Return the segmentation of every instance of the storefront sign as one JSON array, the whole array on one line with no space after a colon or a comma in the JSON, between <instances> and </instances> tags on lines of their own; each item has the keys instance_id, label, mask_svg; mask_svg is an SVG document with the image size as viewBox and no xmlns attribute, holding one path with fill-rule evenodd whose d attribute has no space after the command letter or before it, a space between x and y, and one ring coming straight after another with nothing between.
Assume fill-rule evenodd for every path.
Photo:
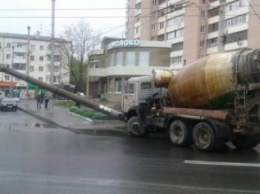
<instances>
[{"instance_id":1,"label":"storefront sign","mask_svg":"<svg viewBox=\"0 0 260 194\"><path fill-rule=\"evenodd\" d=\"M136 39L131 39L133 40L120 40L112 42L112 47L120 47L135 46L139 46L140 44L140 40Z\"/></svg>"}]
</instances>

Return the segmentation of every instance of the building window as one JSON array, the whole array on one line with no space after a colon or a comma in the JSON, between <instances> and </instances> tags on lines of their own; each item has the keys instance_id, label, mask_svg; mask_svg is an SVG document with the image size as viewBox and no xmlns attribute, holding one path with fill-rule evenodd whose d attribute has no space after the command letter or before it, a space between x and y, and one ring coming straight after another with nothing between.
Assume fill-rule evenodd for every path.
<instances>
[{"instance_id":1,"label":"building window","mask_svg":"<svg viewBox=\"0 0 260 194\"><path fill-rule=\"evenodd\" d=\"M123 52L117 52L117 55L116 60L117 58L116 62L116 66L122 66L123 62Z\"/></svg>"},{"instance_id":2,"label":"building window","mask_svg":"<svg viewBox=\"0 0 260 194\"><path fill-rule=\"evenodd\" d=\"M239 0L237 1L236 1L226 5L225 10L226 8L226 12L228 12L233 11L245 6L248 6L248 0Z\"/></svg>"},{"instance_id":3,"label":"building window","mask_svg":"<svg viewBox=\"0 0 260 194\"><path fill-rule=\"evenodd\" d=\"M242 24L248 22L248 15L246 14L242 14L244 15L237 16L226 20L226 27L230 27Z\"/></svg>"},{"instance_id":4,"label":"building window","mask_svg":"<svg viewBox=\"0 0 260 194\"><path fill-rule=\"evenodd\" d=\"M210 24L208 27L208 31L209 33L213 32L218 31L218 22L216 23Z\"/></svg>"},{"instance_id":5,"label":"building window","mask_svg":"<svg viewBox=\"0 0 260 194\"><path fill-rule=\"evenodd\" d=\"M46 82L50 82L50 76L46 76Z\"/></svg>"},{"instance_id":6,"label":"building window","mask_svg":"<svg viewBox=\"0 0 260 194\"><path fill-rule=\"evenodd\" d=\"M176 51L183 50L183 42L179 42L181 43L172 44L172 51Z\"/></svg>"},{"instance_id":7,"label":"building window","mask_svg":"<svg viewBox=\"0 0 260 194\"><path fill-rule=\"evenodd\" d=\"M31 50L35 50L35 45L31 45Z\"/></svg>"},{"instance_id":8,"label":"building window","mask_svg":"<svg viewBox=\"0 0 260 194\"><path fill-rule=\"evenodd\" d=\"M135 17L135 22L140 22L141 18L141 14L140 14L136 16Z\"/></svg>"},{"instance_id":9,"label":"building window","mask_svg":"<svg viewBox=\"0 0 260 194\"><path fill-rule=\"evenodd\" d=\"M112 53L109 55L109 66L113 66L114 65L115 55L116 54Z\"/></svg>"},{"instance_id":10,"label":"building window","mask_svg":"<svg viewBox=\"0 0 260 194\"><path fill-rule=\"evenodd\" d=\"M109 79L108 82L108 92L112 92L113 90L113 79Z\"/></svg>"},{"instance_id":11,"label":"building window","mask_svg":"<svg viewBox=\"0 0 260 194\"><path fill-rule=\"evenodd\" d=\"M211 38L213 39L209 39L207 42L208 49L209 48L215 47L219 44L217 44L218 38Z\"/></svg>"},{"instance_id":12,"label":"building window","mask_svg":"<svg viewBox=\"0 0 260 194\"><path fill-rule=\"evenodd\" d=\"M126 66L134 66L135 64L136 55L135 51L128 51L126 54Z\"/></svg>"},{"instance_id":13,"label":"building window","mask_svg":"<svg viewBox=\"0 0 260 194\"><path fill-rule=\"evenodd\" d=\"M140 26L139 26L135 28L135 33L138 34L140 30Z\"/></svg>"},{"instance_id":14,"label":"building window","mask_svg":"<svg viewBox=\"0 0 260 194\"><path fill-rule=\"evenodd\" d=\"M183 36L183 29L178 29L180 30L173 31L167 34L168 41L170 39L172 39L177 38Z\"/></svg>"},{"instance_id":15,"label":"building window","mask_svg":"<svg viewBox=\"0 0 260 194\"><path fill-rule=\"evenodd\" d=\"M26 68L26 64L16 63L14 63L13 66L14 69L17 70L25 70Z\"/></svg>"},{"instance_id":16,"label":"building window","mask_svg":"<svg viewBox=\"0 0 260 194\"><path fill-rule=\"evenodd\" d=\"M19 42L17 42L16 45L17 48L22 48L24 44L25 43Z\"/></svg>"},{"instance_id":17,"label":"building window","mask_svg":"<svg viewBox=\"0 0 260 194\"><path fill-rule=\"evenodd\" d=\"M156 24L152 24L152 30L155 31L157 30L157 25Z\"/></svg>"},{"instance_id":18,"label":"building window","mask_svg":"<svg viewBox=\"0 0 260 194\"><path fill-rule=\"evenodd\" d=\"M164 41L164 34L160 35L157 36L157 41Z\"/></svg>"},{"instance_id":19,"label":"building window","mask_svg":"<svg viewBox=\"0 0 260 194\"><path fill-rule=\"evenodd\" d=\"M167 10L163 9L162 10L158 10L158 16L161 17L165 15L165 11Z\"/></svg>"},{"instance_id":20,"label":"building window","mask_svg":"<svg viewBox=\"0 0 260 194\"><path fill-rule=\"evenodd\" d=\"M11 43L7 43L6 46L7 48L11 48Z\"/></svg>"},{"instance_id":21,"label":"building window","mask_svg":"<svg viewBox=\"0 0 260 194\"><path fill-rule=\"evenodd\" d=\"M6 54L6 59L10 59L11 58L11 54Z\"/></svg>"},{"instance_id":22,"label":"building window","mask_svg":"<svg viewBox=\"0 0 260 194\"><path fill-rule=\"evenodd\" d=\"M141 2L135 5L135 14L140 14L141 12Z\"/></svg>"},{"instance_id":23,"label":"building window","mask_svg":"<svg viewBox=\"0 0 260 194\"><path fill-rule=\"evenodd\" d=\"M44 57L42 56L40 56L39 59L40 61L44 61Z\"/></svg>"},{"instance_id":24,"label":"building window","mask_svg":"<svg viewBox=\"0 0 260 194\"><path fill-rule=\"evenodd\" d=\"M54 76L53 79L54 84L55 83L59 83L59 76Z\"/></svg>"},{"instance_id":25,"label":"building window","mask_svg":"<svg viewBox=\"0 0 260 194\"><path fill-rule=\"evenodd\" d=\"M5 75L5 80L10 80L10 76L9 75Z\"/></svg>"},{"instance_id":26,"label":"building window","mask_svg":"<svg viewBox=\"0 0 260 194\"><path fill-rule=\"evenodd\" d=\"M153 0L152 3L153 5L157 5L157 0Z\"/></svg>"},{"instance_id":27,"label":"building window","mask_svg":"<svg viewBox=\"0 0 260 194\"><path fill-rule=\"evenodd\" d=\"M54 67L54 72L59 72L59 67L55 66Z\"/></svg>"},{"instance_id":28,"label":"building window","mask_svg":"<svg viewBox=\"0 0 260 194\"><path fill-rule=\"evenodd\" d=\"M55 51L60 51L60 45L55 45L54 48Z\"/></svg>"},{"instance_id":29,"label":"building window","mask_svg":"<svg viewBox=\"0 0 260 194\"><path fill-rule=\"evenodd\" d=\"M29 71L32 72L34 71L34 66L30 66Z\"/></svg>"},{"instance_id":30,"label":"building window","mask_svg":"<svg viewBox=\"0 0 260 194\"><path fill-rule=\"evenodd\" d=\"M200 26L200 31L201 33L205 33L206 31L206 30L205 26Z\"/></svg>"},{"instance_id":31,"label":"building window","mask_svg":"<svg viewBox=\"0 0 260 194\"><path fill-rule=\"evenodd\" d=\"M175 56L177 57L172 57L171 59L171 63L174 64L178 63L182 63L182 56Z\"/></svg>"},{"instance_id":32,"label":"building window","mask_svg":"<svg viewBox=\"0 0 260 194\"><path fill-rule=\"evenodd\" d=\"M206 11L201 11L201 18L205 18L206 16Z\"/></svg>"},{"instance_id":33,"label":"building window","mask_svg":"<svg viewBox=\"0 0 260 194\"><path fill-rule=\"evenodd\" d=\"M33 55L30 56L30 61L34 61L35 59Z\"/></svg>"},{"instance_id":34,"label":"building window","mask_svg":"<svg viewBox=\"0 0 260 194\"><path fill-rule=\"evenodd\" d=\"M183 15L173 18L169 19L167 22L167 26L170 27L178 25L182 25L180 24L183 23L184 19L184 16Z\"/></svg>"},{"instance_id":35,"label":"building window","mask_svg":"<svg viewBox=\"0 0 260 194\"><path fill-rule=\"evenodd\" d=\"M200 48L204 48L205 41L200 41Z\"/></svg>"},{"instance_id":36,"label":"building window","mask_svg":"<svg viewBox=\"0 0 260 194\"><path fill-rule=\"evenodd\" d=\"M43 81L43 78L42 77L38 77L38 80Z\"/></svg>"},{"instance_id":37,"label":"building window","mask_svg":"<svg viewBox=\"0 0 260 194\"><path fill-rule=\"evenodd\" d=\"M57 61L55 62L60 61L60 55L55 55L54 57L54 61Z\"/></svg>"},{"instance_id":38,"label":"building window","mask_svg":"<svg viewBox=\"0 0 260 194\"><path fill-rule=\"evenodd\" d=\"M226 44L231 43L237 42L245 40L247 40L247 31L239 31L241 32L231 33L233 34L228 34L226 37Z\"/></svg>"},{"instance_id":39,"label":"building window","mask_svg":"<svg viewBox=\"0 0 260 194\"><path fill-rule=\"evenodd\" d=\"M158 30L164 29L164 22L160 22L159 24L158 22Z\"/></svg>"},{"instance_id":40,"label":"building window","mask_svg":"<svg viewBox=\"0 0 260 194\"><path fill-rule=\"evenodd\" d=\"M43 66L39 66L39 71L43 72L41 71L43 71Z\"/></svg>"},{"instance_id":41,"label":"building window","mask_svg":"<svg viewBox=\"0 0 260 194\"><path fill-rule=\"evenodd\" d=\"M219 15L219 8L216 8L208 11L208 16L209 18L214 17Z\"/></svg>"},{"instance_id":42,"label":"building window","mask_svg":"<svg viewBox=\"0 0 260 194\"><path fill-rule=\"evenodd\" d=\"M160 5L166 2L166 0L159 0L158 3Z\"/></svg>"},{"instance_id":43,"label":"building window","mask_svg":"<svg viewBox=\"0 0 260 194\"><path fill-rule=\"evenodd\" d=\"M40 50L44 50L44 46L41 45L40 48Z\"/></svg>"},{"instance_id":44,"label":"building window","mask_svg":"<svg viewBox=\"0 0 260 194\"><path fill-rule=\"evenodd\" d=\"M139 66L149 66L149 60L150 56L148 55L151 54L147 51L140 51L139 54Z\"/></svg>"},{"instance_id":45,"label":"building window","mask_svg":"<svg viewBox=\"0 0 260 194\"><path fill-rule=\"evenodd\" d=\"M157 18L158 13L159 12L156 11L152 12L152 18Z\"/></svg>"},{"instance_id":46,"label":"building window","mask_svg":"<svg viewBox=\"0 0 260 194\"><path fill-rule=\"evenodd\" d=\"M115 92L120 93L121 93L122 89L121 79L116 79L115 82Z\"/></svg>"}]
</instances>

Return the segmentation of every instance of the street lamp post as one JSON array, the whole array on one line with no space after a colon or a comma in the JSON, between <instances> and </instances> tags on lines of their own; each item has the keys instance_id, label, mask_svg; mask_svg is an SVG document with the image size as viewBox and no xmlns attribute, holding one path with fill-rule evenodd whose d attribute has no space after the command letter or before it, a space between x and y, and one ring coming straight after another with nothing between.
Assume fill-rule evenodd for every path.
<instances>
[{"instance_id":1,"label":"street lamp post","mask_svg":"<svg viewBox=\"0 0 260 194\"><path fill-rule=\"evenodd\" d=\"M11 76L11 81L10 94L11 99L13 96L13 76ZM12 46L12 54L11 63L11 67L9 68L13 69L14 57L14 46Z\"/></svg>"},{"instance_id":2,"label":"street lamp post","mask_svg":"<svg viewBox=\"0 0 260 194\"><path fill-rule=\"evenodd\" d=\"M26 75L29 76L29 72L30 58L30 26L27 27L28 31L27 46L27 60L26 71ZM27 81L26 88L26 93L27 101L27 105L28 107L29 94L28 89L29 91L28 86L29 83Z\"/></svg>"},{"instance_id":3,"label":"street lamp post","mask_svg":"<svg viewBox=\"0 0 260 194\"><path fill-rule=\"evenodd\" d=\"M50 84L53 85L54 83L54 45L55 29L55 0L52 0L52 25L51 42L51 60L50 77ZM52 102L50 104L50 113L53 113L53 104L54 98L53 96Z\"/></svg>"}]
</instances>

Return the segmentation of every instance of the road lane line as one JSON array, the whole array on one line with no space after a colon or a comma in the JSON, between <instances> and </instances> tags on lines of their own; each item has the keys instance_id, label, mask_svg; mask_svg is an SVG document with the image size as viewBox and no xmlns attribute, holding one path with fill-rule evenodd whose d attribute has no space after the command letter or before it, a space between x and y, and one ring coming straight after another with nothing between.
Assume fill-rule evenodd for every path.
<instances>
[{"instance_id":1,"label":"road lane line","mask_svg":"<svg viewBox=\"0 0 260 194\"><path fill-rule=\"evenodd\" d=\"M204 165L208 165L225 166L229 166L246 167L255 167L260 168L260 164L258 163L242 163L226 162L218 162L204 161L188 160L184 160L184 162L182 163L189 164Z\"/></svg>"}]
</instances>

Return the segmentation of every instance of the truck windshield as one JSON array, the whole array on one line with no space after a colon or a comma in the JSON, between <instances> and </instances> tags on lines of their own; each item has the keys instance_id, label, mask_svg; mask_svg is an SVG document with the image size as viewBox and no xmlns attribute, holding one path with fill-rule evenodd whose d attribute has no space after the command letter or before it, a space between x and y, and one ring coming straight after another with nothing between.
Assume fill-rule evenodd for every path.
<instances>
[{"instance_id":1,"label":"truck windshield","mask_svg":"<svg viewBox=\"0 0 260 194\"><path fill-rule=\"evenodd\" d=\"M126 86L126 93L131 94L135 93L134 92L134 84L132 83L128 84Z\"/></svg>"}]
</instances>

